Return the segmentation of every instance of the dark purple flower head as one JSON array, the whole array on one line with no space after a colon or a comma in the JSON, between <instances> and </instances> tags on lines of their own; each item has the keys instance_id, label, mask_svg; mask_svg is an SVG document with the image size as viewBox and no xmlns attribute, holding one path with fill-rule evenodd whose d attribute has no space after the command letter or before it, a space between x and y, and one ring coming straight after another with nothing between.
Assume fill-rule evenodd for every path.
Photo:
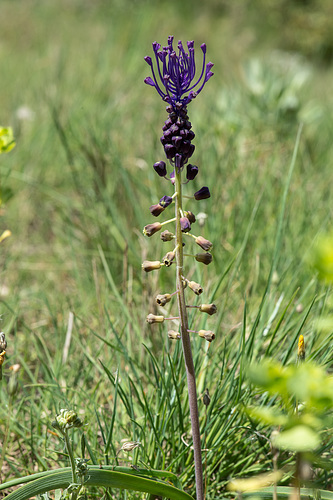
<instances>
[{"instance_id":1,"label":"dark purple flower head","mask_svg":"<svg viewBox=\"0 0 333 500\"><path fill-rule=\"evenodd\" d=\"M188 52L185 51L181 41L178 42L178 55L173 46L173 36L168 36L168 46L161 48L160 44L156 42L152 43L156 61L157 71L156 75L151 57L147 56L144 59L151 68L152 73L152 77L147 77L143 82L154 87L163 100L171 105L173 109L178 111L185 106L200 93L205 84L213 74L211 70L214 64L210 62L205 65L206 55L206 44L201 44L201 49L203 53L203 63L201 72L199 78L195 80L196 67L194 56L194 41L187 41Z\"/></svg>"}]
</instances>

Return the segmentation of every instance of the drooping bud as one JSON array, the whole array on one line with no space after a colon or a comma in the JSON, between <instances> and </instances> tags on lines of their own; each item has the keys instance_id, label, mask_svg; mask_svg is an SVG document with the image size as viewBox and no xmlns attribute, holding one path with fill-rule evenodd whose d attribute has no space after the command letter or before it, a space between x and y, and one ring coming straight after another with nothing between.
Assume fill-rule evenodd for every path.
<instances>
[{"instance_id":1,"label":"drooping bud","mask_svg":"<svg viewBox=\"0 0 333 500\"><path fill-rule=\"evenodd\" d=\"M171 300L171 294L160 294L156 296L156 301L158 305L163 306Z\"/></svg>"},{"instance_id":2,"label":"drooping bud","mask_svg":"<svg viewBox=\"0 0 333 500\"><path fill-rule=\"evenodd\" d=\"M195 259L199 262L204 264L207 265L211 263L213 259L212 255L210 253L206 252L207 253L198 253L195 255Z\"/></svg>"},{"instance_id":3,"label":"drooping bud","mask_svg":"<svg viewBox=\"0 0 333 500\"><path fill-rule=\"evenodd\" d=\"M213 244L208 240L202 237L203 236L200 236L196 237L195 241L203 250L208 251L211 249Z\"/></svg>"},{"instance_id":4,"label":"drooping bud","mask_svg":"<svg viewBox=\"0 0 333 500\"><path fill-rule=\"evenodd\" d=\"M164 177L167 175L166 165L164 161L161 161L154 163L153 167L159 176Z\"/></svg>"},{"instance_id":5,"label":"drooping bud","mask_svg":"<svg viewBox=\"0 0 333 500\"><path fill-rule=\"evenodd\" d=\"M215 333L209 330L199 330L199 332L198 333L201 338L205 338L208 342L210 342L215 339Z\"/></svg>"},{"instance_id":6,"label":"drooping bud","mask_svg":"<svg viewBox=\"0 0 333 500\"><path fill-rule=\"evenodd\" d=\"M191 225L189 219L186 217L181 217L180 219L181 231L185 233L190 231L191 229Z\"/></svg>"},{"instance_id":7,"label":"drooping bud","mask_svg":"<svg viewBox=\"0 0 333 500\"><path fill-rule=\"evenodd\" d=\"M146 272L150 272L161 268L161 262L159 261L144 261L142 264L142 269Z\"/></svg>"},{"instance_id":8,"label":"drooping bud","mask_svg":"<svg viewBox=\"0 0 333 500\"><path fill-rule=\"evenodd\" d=\"M160 236L162 241L164 242L171 241L175 238L174 234L167 230L166 230L162 232Z\"/></svg>"},{"instance_id":9,"label":"drooping bud","mask_svg":"<svg viewBox=\"0 0 333 500\"><path fill-rule=\"evenodd\" d=\"M196 295L200 295L203 291L203 289L200 284L197 283L193 281L189 281L187 282L189 287Z\"/></svg>"},{"instance_id":10,"label":"drooping bud","mask_svg":"<svg viewBox=\"0 0 333 500\"><path fill-rule=\"evenodd\" d=\"M172 263L172 262L175 258L175 252L168 252L162 259L163 262L166 267L170 267Z\"/></svg>"},{"instance_id":11,"label":"drooping bud","mask_svg":"<svg viewBox=\"0 0 333 500\"><path fill-rule=\"evenodd\" d=\"M171 204L173 200L172 197L165 195L159 200L159 204L164 208L166 208Z\"/></svg>"},{"instance_id":12,"label":"drooping bud","mask_svg":"<svg viewBox=\"0 0 333 500\"><path fill-rule=\"evenodd\" d=\"M159 204L151 205L149 209L151 214L156 217L160 215L164 210L165 208Z\"/></svg>"},{"instance_id":13,"label":"drooping bud","mask_svg":"<svg viewBox=\"0 0 333 500\"><path fill-rule=\"evenodd\" d=\"M202 304L199 306L199 310L208 314L211 315L215 314L217 312L217 308L215 304Z\"/></svg>"},{"instance_id":14,"label":"drooping bud","mask_svg":"<svg viewBox=\"0 0 333 500\"><path fill-rule=\"evenodd\" d=\"M194 192L194 197L197 201L209 198L210 196L210 192L208 187L205 186L203 187L195 193Z\"/></svg>"},{"instance_id":15,"label":"drooping bud","mask_svg":"<svg viewBox=\"0 0 333 500\"><path fill-rule=\"evenodd\" d=\"M190 211L185 211L184 214L189 220L191 224L195 223L196 222L196 218L194 214Z\"/></svg>"},{"instance_id":16,"label":"drooping bud","mask_svg":"<svg viewBox=\"0 0 333 500\"><path fill-rule=\"evenodd\" d=\"M158 222L154 222L156 223L149 224L145 226L143 230L143 234L149 237L150 237L157 232L162 228L162 225Z\"/></svg>"},{"instance_id":17,"label":"drooping bud","mask_svg":"<svg viewBox=\"0 0 333 500\"><path fill-rule=\"evenodd\" d=\"M151 324L158 323L163 323L164 321L164 316L158 316L153 314L149 314L146 318L147 323Z\"/></svg>"},{"instance_id":18,"label":"drooping bud","mask_svg":"<svg viewBox=\"0 0 333 500\"><path fill-rule=\"evenodd\" d=\"M180 334L179 333L179 332L173 330L169 330L168 333L168 338L170 339L177 340L181 338Z\"/></svg>"},{"instance_id":19,"label":"drooping bud","mask_svg":"<svg viewBox=\"0 0 333 500\"><path fill-rule=\"evenodd\" d=\"M203 396L203 404L207 407L209 406L211 399L210 397L208 388L207 387Z\"/></svg>"},{"instance_id":20,"label":"drooping bud","mask_svg":"<svg viewBox=\"0 0 333 500\"><path fill-rule=\"evenodd\" d=\"M128 452L129 452L141 446L141 442L137 441L127 441L122 445L121 450Z\"/></svg>"},{"instance_id":21,"label":"drooping bud","mask_svg":"<svg viewBox=\"0 0 333 500\"><path fill-rule=\"evenodd\" d=\"M187 167L187 171L186 176L187 180L193 180L196 176L198 173L198 167L194 165L190 164L188 164Z\"/></svg>"}]
</instances>

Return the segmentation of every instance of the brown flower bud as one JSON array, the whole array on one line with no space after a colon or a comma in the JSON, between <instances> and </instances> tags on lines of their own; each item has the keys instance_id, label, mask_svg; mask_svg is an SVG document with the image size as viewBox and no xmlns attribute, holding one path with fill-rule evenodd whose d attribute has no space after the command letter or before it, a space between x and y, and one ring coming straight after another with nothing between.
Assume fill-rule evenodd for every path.
<instances>
[{"instance_id":1,"label":"brown flower bud","mask_svg":"<svg viewBox=\"0 0 333 500\"><path fill-rule=\"evenodd\" d=\"M188 281L188 285L191 290L197 295L200 295L203 291L201 285L193 281Z\"/></svg>"},{"instance_id":2,"label":"brown flower bud","mask_svg":"<svg viewBox=\"0 0 333 500\"><path fill-rule=\"evenodd\" d=\"M199 310L208 314L211 315L215 314L217 312L217 308L215 304L202 304L199 306Z\"/></svg>"},{"instance_id":3,"label":"brown flower bud","mask_svg":"<svg viewBox=\"0 0 333 500\"><path fill-rule=\"evenodd\" d=\"M156 323L163 323L164 321L164 316L158 316L153 314L149 314L146 318L147 323L151 324Z\"/></svg>"},{"instance_id":4,"label":"brown flower bud","mask_svg":"<svg viewBox=\"0 0 333 500\"><path fill-rule=\"evenodd\" d=\"M203 236L200 236L196 237L195 241L203 250L208 251L211 249L213 244L208 240L202 237Z\"/></svg>"},{"instance_id":5,"label":"brown flower bud","mask_svg":"<svg viewBox=\"0 0 333 500\"><path fill-rule=\"evenodd\" d=\"M184 213L185 217L187 217L191 224L195 223L196 222L196 218L194 214L190 211L185 211Z\"/></svg>"},{"instance_id":6,"label":"brown flower bud","mask_svg":"<svg viewBox=\"0 0 333 500\"><path fill-rule=\"evenodd\" d=\"M215 339L215 335L212 331L208 330L199 330L199 332L198 333L201 338L206 338L204 339L210 342Z\"/></svg>"},{"instance_id":7,"label":"brown flower bud","mask_svg":"<svg viewBox=\"0 0 333 500\"><path fill-rule=\"evenodd\" d=\"M163 262L166 267L170 267L172 263L172 262L175 258L175 252L168 252L162 259Z\"/></svg>"},{"instance_id":8,"label":"brown flower bud","mask_svg":"<svg viewBox=\"0 0 333 500\"><path fill-rule=\"evenodd\" d=\"M151 214L156 217L160 215L165 209L165 208L160 205L160 204L151 205L149 209Z\"/></svg>"},{"instance_id":9,"label":"brown flower bud","mask_svg":"<svg viewBox=\"0 0 333 500\"><path fill-rule=\"evenodd\" d=\"M174 240L174 234L172 233L167 230L166 230L162 232L160 236L162 241L164 242L171 241L173 238Z\"/></svg>"},{"instance_id":10,"label":"brown flower bud","mask_svg":"<svg viewBox=\"0 0 333 500\"><path fill-rule=\"evenodd\" d=\"M198 253L195 255L195 259L199 262L204 264L207 265L211 263L213 259L212 255L210 253L206 252L207 253Z\"/></svg>"},{"instance_id":11,"label":"brown flower bud","mask_svg":"<svg viewBox=\"0 0 333 500\"><path fill-rule=\"evenodd\" d=\"M142 264L142 269L147 272L152 272L150 271L156 270L161 268L161 262L159 261L144 261Z\"/></svg>"},{"instance_id":12,"label":"brown flower bud","mask_svg":"<svg viewBox=\"0 0 333 500\"><path fill-rule=\"evenodd\" d=\"M181 217L180 220L181 231L185 233L190 231L191 229L191 225L189 219L186 217Z\"/></svg>"},{"instance_id":13,"label":"brown flower bud","mask_svg":"<svg viewBox=\"0 0 333 500\"><path fill-rule=\"evenodd\" d=\"M162 228L162 225L158 222L154 222L156 223L149 224L145 226L143 230L143 234L149 237L150 237Z\"/></svg>"},{"instance_id":14,"label":"brown flower bud","mask_svg":"<svg viewBox=\"0 0 333 500\"><path fill-rule=\"evenodd\" d=\"M168 338L175 340L177 340L181 338L180 334L179 333L179 332L173 330L169 330L168 333Z\"/></svg>"},{"instance_id":15,"label":"brown flower bud","mask_svg":"<svg viewBox=\"0 0 333 500\"><path fill-rule=\"evenodd\" d=\"M209 406L211 399L210 397L208 388L207 387L203 396L203 404L207 407Z\"/></svg>"},{"instance_id":16,"label":"brown flower bud","mask_svg":"<svg viewBox=\"0 0 333 500\"><path fill-rule=\"evenodd\" d=\"M163 306L171 300L171 294L160 294L156 296L156 301L158 305Z\"/></svg>"}]
</instances>

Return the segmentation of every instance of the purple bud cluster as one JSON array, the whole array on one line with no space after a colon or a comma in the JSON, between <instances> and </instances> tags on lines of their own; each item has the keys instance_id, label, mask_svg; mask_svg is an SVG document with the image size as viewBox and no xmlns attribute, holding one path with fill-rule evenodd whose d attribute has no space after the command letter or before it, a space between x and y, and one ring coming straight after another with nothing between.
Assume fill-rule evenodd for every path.
<instances>
[{"instance_id":1,"label":"purple bud cluster","mask_svg":"<svg viewBox=\"0 0 333 500\"><path fill-rule=\"evenodd\" d=\"M187 109L185 106L177 112L173 110L172 106L168 106L166 109L169 114L167 120L162 128L163 134L160 140L164 148L165 155L170 162L177 168L178 172L183 168L193 154L195 147L192 142L195 136L194 132L191 130L192 126L190 121L188 120Z\"/></svg>"}]
</instances>

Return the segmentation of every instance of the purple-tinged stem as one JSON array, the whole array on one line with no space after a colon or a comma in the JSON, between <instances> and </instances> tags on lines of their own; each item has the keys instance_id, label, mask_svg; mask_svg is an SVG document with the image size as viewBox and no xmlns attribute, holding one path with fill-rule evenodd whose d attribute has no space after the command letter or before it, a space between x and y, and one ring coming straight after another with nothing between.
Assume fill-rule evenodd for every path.
<instances>
[{"instance_id":1,"label":"purple-tinged stem","mask_svg":"<svg viewBox=\"0 0 333 500\"><path fill-rule=\"evenodd\" d=\"M175 191L177 194L175 198L176 234L176 244L177 248L176 253L177 279L177 295L183 353L185 363L188 389L188 393L193 442L195 470L196 486L196 500L204 500L202 459L199 420L195 372L190 341L190 337L188 331L188 320L182 275L183 277L183 250L182 239L183 235L181 229L180 221L182 209L182 192L181 173L175 169Z\"/></svg>"}]
</instances>

